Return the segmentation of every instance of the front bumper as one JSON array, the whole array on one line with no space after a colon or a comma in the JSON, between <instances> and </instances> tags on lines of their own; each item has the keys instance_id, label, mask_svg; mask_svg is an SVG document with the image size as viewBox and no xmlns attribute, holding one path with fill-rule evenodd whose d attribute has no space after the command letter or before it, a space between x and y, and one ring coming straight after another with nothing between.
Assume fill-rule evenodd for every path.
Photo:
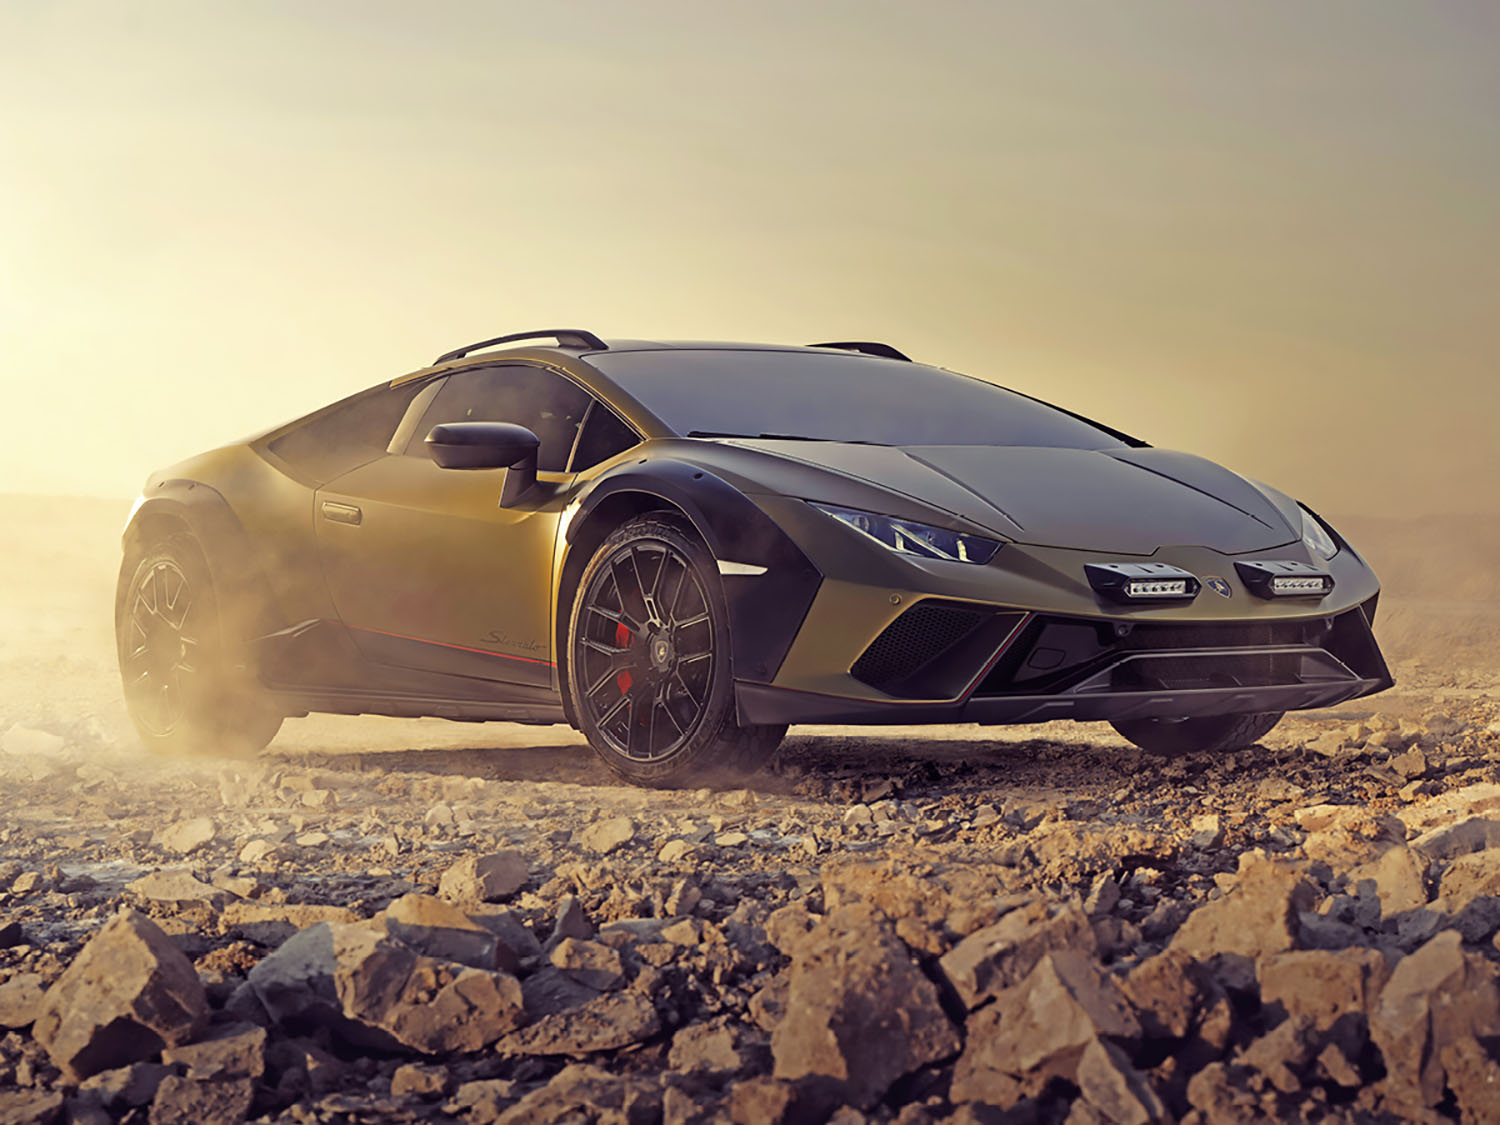
<instances>
[{"instance_id":1,"label":"front bumper","mask_svg":"<svg viewBox=\"0 0 1500 1125\"><path fill-rule=\"evenodd\" d=\"M1083 720L1182 717L1324 707L1382 690L1392 682L1371 630L1379 584L1353 551L1343 551L1329 563L1310 559L1299 542L1232 557L1199 547L1162 548L1144 561L1170 563L1206 580L1191 603L1123 604L1107 600L1089 585L1085 564L1122 560L1116 555L1008 543L987 566L911 558L862 542L800 502L757 498L825 576L773 680L736 684L741 721L749 723L1021 723L1063 718ZM1333 575L1335 589L1322 598L1265 599L1246 587L1234 563L1261 559L1314 561Z\"/></svg>"}]
</instances>

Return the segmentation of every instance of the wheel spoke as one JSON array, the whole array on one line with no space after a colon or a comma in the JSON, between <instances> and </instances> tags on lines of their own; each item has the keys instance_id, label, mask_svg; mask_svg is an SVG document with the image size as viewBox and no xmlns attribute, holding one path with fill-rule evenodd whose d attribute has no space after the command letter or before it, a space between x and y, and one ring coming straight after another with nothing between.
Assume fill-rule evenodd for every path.
<instances>
[{"instance_id":1,"label":"wheel spoke","mask_svg":"<svg viewBox=\"0 0 1500 1125\"><path fill-rule=\"evenodd\" d=\"M708 651L702 652L687 656L679 657L678 662L679 667L698 663L702 661L711 659L712 653Z\"/></svg>"},{"instance_id":2,"label":"wheel spoke","mask_svg":"<svg viewBox=\"0 0 1500 1125\"><path fill-rule=\"evenodd\" d=\"M585 637L581 642L584 647L603 654L614 660L630 654L630 649L610 645L594 639Z\"/></svg>"},{"instance_id":3,"label":"wheel spoke","mask_svg":"<svg viewBox=\"0 0 1500 1125\"><path fill-rule=\"evenodd\" d=\"M630 696L623 692L616 701L598 720L598 725L602 728L608 725L618 714L624 708L630 703Z\"/></svg>"},{"instance_id":4,"label":"wheel spoke","mask_svg":"<svg viewBox=\"0 0 1500 1125\"><path fill-rule=\"evenodd\" d=\"M687 685L686 681L683 678L680 671L674 670L673 675L673 679L680 689L694 705L695 710L701 709L702 703Z\"/></svg>"},{"instance_id":5,"label":"wheel spoke","mask_svg":"<svg viewBox=\"0 0 1500 1125\"><path fill-rule=\"evenodd\" d=\"M675 627L679 629L684 629L689 628L710 620L710 616L707 612L703 612L685 620L676 622Z\"/></svg>"}]
</instances>

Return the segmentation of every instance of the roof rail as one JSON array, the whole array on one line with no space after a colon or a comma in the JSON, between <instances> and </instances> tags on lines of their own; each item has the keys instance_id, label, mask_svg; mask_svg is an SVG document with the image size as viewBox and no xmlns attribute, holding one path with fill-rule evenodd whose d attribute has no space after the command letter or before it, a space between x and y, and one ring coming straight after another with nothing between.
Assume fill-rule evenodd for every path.
<instances>
[{"instance_id":1,"label":"roof rail","mask_svg":"<svg viewBox=\"0 0 1500 1125\"><path fill-rule=\"evenodd\" d=\"M591 332L575 329L558 329L509 334L478 342L443 354L433 364L438 364L463 357L475 351L501 344L540 338L554 338L561 347L601 351L608 350L605 342Z\"/></svg>"},{"instance_id":2,"label":"roof rail","mask_svg":"<svg viewBox=\"0 0 1500 1125\"><path fill-rule=\"evenodd\" d=\"M883 343L863 341L844 341L813 344L809 347L841 349L894 360L911 362L910 357L891 346Z\"/></svg>"}]
</instances>

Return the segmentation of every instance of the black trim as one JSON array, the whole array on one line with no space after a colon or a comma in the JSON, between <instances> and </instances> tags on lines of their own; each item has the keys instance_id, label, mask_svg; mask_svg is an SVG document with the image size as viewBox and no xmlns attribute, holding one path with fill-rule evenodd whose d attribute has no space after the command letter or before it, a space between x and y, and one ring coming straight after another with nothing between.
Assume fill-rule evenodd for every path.
<instances>
[{"instance_id":1,"label":"black trim","mask_svg":"<svg viewBox=\"0 0 1500 1125\"><path fill-rule=\"evenodd\" d=\"M434 365L465 357L473 352L497 345L541 338L554 338L560 347L582 350L604 351L609 349L607 344L591 332L575 329L558 329L515 333L492 338L464 346L441 355L434 361Z\"/></svg>"},{"instance_id":2,"label":"black trim","mask_svg":"<svg viewBox=\"0 0 1500 1125\"><path fill-rule=\"evenodd\" d=\"M811 344L807 347L847 350L867 355L912 363L910 357L891 346L883 343L866 341L843 341Z\"/></svg>"},{"instance_id":3,"label":"black trim","mask_svg":"<svg viewBox=\"0 0 1500 1125\"><path fill-rule=\"evenodd\" d=\"M1359 679L1330 684L1303 684L1268 687L1149 692L1102 693L1083 696L1054 695L971 698L967 702L937 703L864 700L742 682L736 683L737 703L742 722L760 724L804 723L873 724L979 723L984 724L1034 723L1062 719L1089 721L1149 718L1185 718L1243 713L1263 713L1326 707L1386 689L1388 680Z\"/></svg>"}]
</instances>

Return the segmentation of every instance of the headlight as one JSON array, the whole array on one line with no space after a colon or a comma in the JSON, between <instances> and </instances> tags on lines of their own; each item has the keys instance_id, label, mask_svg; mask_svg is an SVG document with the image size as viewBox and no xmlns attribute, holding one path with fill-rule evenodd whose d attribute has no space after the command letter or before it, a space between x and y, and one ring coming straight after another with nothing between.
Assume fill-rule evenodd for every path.
<instances>
[{"instance_id":1,"label":"headlight","mask_svg":"<svg viewBox=\"0 0 1500 1125\"><path fill-rule=\"evenodd\" d=\"M990 561L1003 544L999 541L873 513L823 504L813 503L813 507L896 552L926 558L934 558L983 565Z\"/></svg>"},{"instance_id":2,"label":"headlight","mask_svg":"<svg viewBox=\"0 0 1500 1125\"><path fill-rule=\"evenodd\" d=\"M1339 551L1338 545L1321 522L1306 509L1300 509L1302 520L1302 540L1312 551L1325 559L1331 560Z\"/></svg>"}]
</instances>

